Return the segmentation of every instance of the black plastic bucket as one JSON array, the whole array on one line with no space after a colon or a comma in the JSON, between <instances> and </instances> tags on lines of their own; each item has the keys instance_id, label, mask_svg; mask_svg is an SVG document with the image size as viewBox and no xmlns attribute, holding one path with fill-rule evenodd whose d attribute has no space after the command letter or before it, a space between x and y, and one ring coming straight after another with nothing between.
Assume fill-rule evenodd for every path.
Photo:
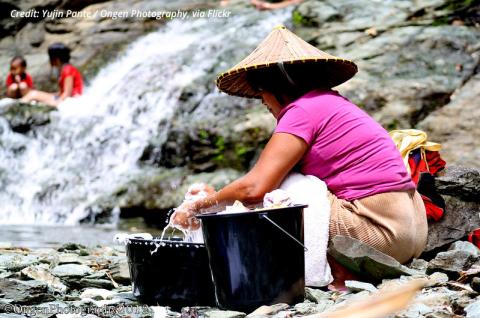
<instances>
[{"instance_id":1,"label":"black plastic bucket","mask_svg":"<svg viewBox=\"0 0 480 318\"><path fill-rule=\"evenodd\" d=\"M305 275L304 268L303 223L303 210L307 205L298 205L293 207L282 208L248 212L223 214L206 214L197 216L202 222L203 233L210 263L215 290L217 304L220 308L237 310L249 312L261 306L279 303L293 304L304 300Z\"/></svg>"},{"instance_id":2,"label":"black plastic bucket","mask_svg":"<svg viewBox=\"0 0 480 318\"><path fill-rule=\"evenodd\" d=\"M144 303L151 305L169 306L175 308L186 306L210 306L215 305L215 297L213 284L209 266L206 248L203 244L154 239L155 240L135 239L130 239L126 247L133 292L134 296Z\"/></svg>"}]
</instances>

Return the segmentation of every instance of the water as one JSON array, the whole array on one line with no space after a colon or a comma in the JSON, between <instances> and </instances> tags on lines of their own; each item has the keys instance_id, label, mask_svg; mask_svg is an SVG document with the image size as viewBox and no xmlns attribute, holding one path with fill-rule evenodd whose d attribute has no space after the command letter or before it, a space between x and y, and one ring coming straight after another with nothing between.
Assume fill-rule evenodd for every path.
<instances>
[{"instance_id":1,"label":"water","mask_svg":"<svg viewBox=\"0 0 480 318\"><path fill-rule=\"evenodd\" d=\"M44 225L40 226L22 225L0 225L0 247L7 243L12 246L16 247L39 248L51 247L55 248L67 242L73 242L85 245L91 247L98 245L113 245L113 236L119 232L136 233L150 233L156 238L160 235L161 230L157 228L153 228L146 225L141 219L130 219L126 220L120 220L115 226L95 225L77 225L73 226L63 225Z\"/></svg>"},{"instance_id":2,"label":"water","mask_svg":"<svg viewBox=\"0 0 480 318\"><path fill-rule=\"evenodd\" d=\"M115 192L118 187L149 172L148 168L139 167L138 160L151 138L166 138L158 128L161 124L168 128L168 123L177 108L177 102L182 89L218 66L227 54L245 46L245 54L253 47L276 25L286 20L290 15L289 11L263 12L249 10L228 19L218 19L174 20L161 29L142 38L131 45L123 56L104 68L91 83L82 97L66 101L53 114L49 125L36 129L35 134L23 135L12 132L3 118L0 118L0 224L74 225L100 211L97 205L99 201ZM112 210L112 225L118 222L119 208ZM206 99L218 95L218 91L213 91L202 97ZM231 65L231 60L220 65L223 69Z\"/></svg>"}]
</instances>

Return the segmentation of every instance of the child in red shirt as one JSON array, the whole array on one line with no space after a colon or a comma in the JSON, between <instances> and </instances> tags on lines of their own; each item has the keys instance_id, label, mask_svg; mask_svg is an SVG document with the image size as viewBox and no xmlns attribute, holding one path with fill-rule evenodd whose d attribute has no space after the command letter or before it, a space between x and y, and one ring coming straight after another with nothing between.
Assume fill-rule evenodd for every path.
<instances>
[{"instance_id":1,"label":"child in red shirt","mask_svg":"<svg viewBox=\"0 0 480 318\"><path fill-rule=\"evenodd\" d=\"M27 64L25 59L21 56L16 56L11 59L10 65L10 71L7 76L6 81L6 93L7 97L14 98L20 98L24 96L34 87L32 78L26 71Z\"/></svg>"},{"instance_id":2,"label":"child in red shirt","mask_svg":"<svg viewBox=\"0 0 480 318\"><path fill-rule=\"evenodd\" d=\"M65 99L69 97L73 97L81 95L83 92L83 82L81 74L74 66L69 63L70 57L70 49L62 43L55 43L49 46L48 51L52 71L57 75L58 79L59 91L56 93L50 93L41 91L31 90L27 95L22 98L22 101L29 102L34 100L47 105L56 106Z\"/></svg>"}]
</instances>

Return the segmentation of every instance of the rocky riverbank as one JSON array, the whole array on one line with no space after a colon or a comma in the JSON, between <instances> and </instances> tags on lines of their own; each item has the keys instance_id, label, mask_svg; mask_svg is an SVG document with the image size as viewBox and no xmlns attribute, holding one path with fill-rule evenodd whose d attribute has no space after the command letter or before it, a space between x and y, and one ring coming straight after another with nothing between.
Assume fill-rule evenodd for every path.
<instances>
[{"instance_id":1,"label":"rocky riverbank","mask_svg":"<svg viewBox=\"0 0 480 318\"><path fill-rule=\"evenodd\" d=\"M171 317L242 317L247 315L261 317L289 317L334 311L373 293L395 289L403 283L416 279L425 283L425 287L417 295L414 303L393 317L480 317L480 250L465 239L465 235L472 229L480 226L480 174L478 170L452 166L445 175L437 179L437 188L447 201L447 208L444 218L439 222L429 224L429 237L427 249L419 258L404 266L387 256L355 240L341 237L334 238L328 252L344 265L361 276L362 281L351 281L347 282L348 292L336 292L306 288L306 301L292 306L278 304L262 308L254 314L224 311L215 308L191 307L176 311L160 306L145 306L139 303L132 294L128 262L124 247L98 246L88 247L73 243L65 244L57 248L40 248L30 249L0 244L0 317L24 317L12 314L12 310L41 313L36 317L54 317L52 310L67 312L73 310L93 314L89 317L112 317L111 313L116 310L120 317L154 317L156 312ZM56 316L61 317L78 317L74 316Z\"/></svg>"},{"instance_id":2,"label":"rocky riverbank","mask_svg":"<svg viewBox=\"0 0 480 318\"><path fill-rule=\"evenodd\" d=\"M65 244L55 249L30 249L18 247L0 246L0 317L79 317L88 313L90 318L99 317L215 317L235 318L248 317L299 317L311 314L335 311L374 293L392 290L411 280L421 280L426 284L410 306L392 317L478 317L480 313L480 254L478 249L469 242L459 241L450 245L447 250L437 254L431 261L417 259L406 266L401 266L392 259L357 242L344 239L335 241L329 250L336 257L365 273L369 273L373 275L363 281L347 281L348 291L338 292L307 288L305 301L296 305L277 304L261 308L253 313L244 313L220 310L216 308L202 307L187 307L175 312L167 307L146 305L139 303L132 293L127 260L123 247L96 246L88 247L72 243Z\"/></svg>"}]
</instances>

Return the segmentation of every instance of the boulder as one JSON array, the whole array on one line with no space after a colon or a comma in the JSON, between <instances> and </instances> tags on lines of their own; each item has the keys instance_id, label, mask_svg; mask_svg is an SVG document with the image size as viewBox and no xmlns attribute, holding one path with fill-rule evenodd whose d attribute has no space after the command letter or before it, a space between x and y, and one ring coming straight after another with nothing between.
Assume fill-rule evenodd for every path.
<instances>
[{"instance_id":1,"label":"boulder","mask_svg":"<svg viewBox=\"0 0 480 318\"><path fill-rule=\"evenodd\" d=\"M393 258L379 251L372 247L365 244L358 240L340 235L333 238L327 252L337 261L348 269L368 279L378 281L387 278L394 278L399 277L402 275L411 275L416 274L416 271L412 270L407 267L402 265Z\"/></svg>"},{"instance_id":2,"label":"boulder","mask_svg":"<svg viewBox=\"0 0 480 318\"><path fill-rule=\"evenodd\" d=\"M472 230L480 227L480 219L479 215L480 209L480 194L479 190L480 178L480 174L477 169L453 166L447 167L445 175L436 179L436 185L439 193L444 197L446 204L446 210L442 219L437 222L430 222L427 246L425 251L430 252L445 245L463 238Z\"/></svg>"},{"instance_id":3,"label":"boulder","mask_svg":"<svg viewBox=\"0 0 480 318\"><path fill-rule=\"evenodd\" d=\"M36 127L43 126L50 122L50 112L56 108L39 104L35 105L22 103L16 100L9 99L5 98L5 99L0 100L0 117L6 119L12 131L19 133L26 133L32 130Z\"/></svg>"},{"instance_id":4,"label":"boulder","mask_svg":"<svg viewBox=\"0 0 480 318\"><path fill-rule=\"evenodd\" d=\"M478 159L480 156L480 130L477 119L480 117L480 110L477 106L480 99L480 72L472 77L464 84L459 87L451 97L451 102L430 114L418 124L418 128L427 132L430 140L441 143L443 147L441 153L448 164L452 164L470 167L480 168L480 163ZM455 188L455 178L449 180L445 180L442 184L448 187L452 190ZM478 195L480 186L478 182L479 178L476 176L477 183L469 190L476 191L477 202L480 196ZM462 178L459 182L464 182L468 180L469 174L458 171L458 176ZM480 59L480 52L477 51L477 60Z\"/></svg>"}]
</instances>

